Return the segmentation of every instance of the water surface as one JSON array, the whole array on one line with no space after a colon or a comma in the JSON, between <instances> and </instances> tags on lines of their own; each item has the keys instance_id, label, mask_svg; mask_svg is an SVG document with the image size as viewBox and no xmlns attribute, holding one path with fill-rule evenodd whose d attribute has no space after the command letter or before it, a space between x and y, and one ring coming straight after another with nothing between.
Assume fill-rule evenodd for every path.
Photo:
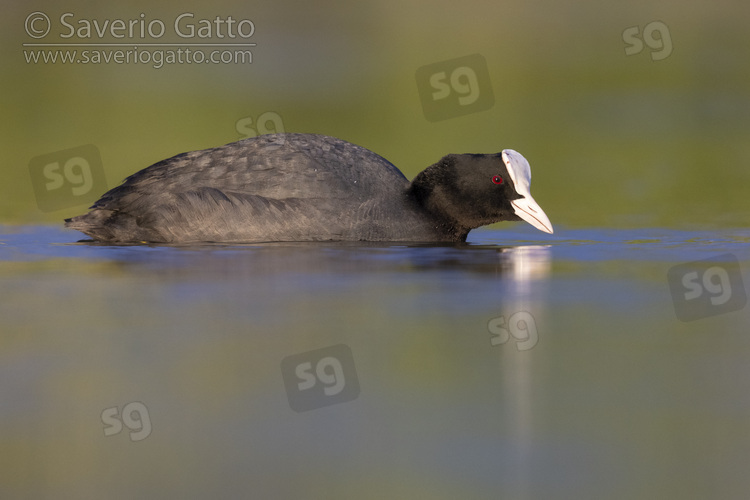
<instances>
[{"instance_id":1,"label":"water surface","mask_svg":"<svg viewBox=\"0 0 750 500\"><path fill-rule=\"evenodd\" d=\"M747 281L749 229L716 231L561 229L551 236L523 226L504 225L502 230L474 230L465 245L400 245L343 243L173 246L112 246L77 243L80 234L49 226L5 227L0 238L0 313L2 328L0 355L1 497L6 498L239 498L743 498L750 489L750 343L748 310L736 286ZM669 269L693 271L706 296L688 304ZM728 300L708 307L700 301L727 292L723 275L735 279ZM703 315L685 322L679 312Z\"/></svg>"}]
</instances>

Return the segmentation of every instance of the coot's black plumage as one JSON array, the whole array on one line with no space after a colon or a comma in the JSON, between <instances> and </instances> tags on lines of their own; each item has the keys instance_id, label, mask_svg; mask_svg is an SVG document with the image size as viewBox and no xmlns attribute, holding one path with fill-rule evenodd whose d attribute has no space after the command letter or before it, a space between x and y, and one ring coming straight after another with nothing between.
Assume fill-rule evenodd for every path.
<instances>
[{"instance_id":1,"label":"coot's black plumage","mask_svg":"<svg viewBox=\"0 0 750 500\"><path fill-rule=\"evenodd\" d=\"M96 240L113 243L248 242L334 240L392 241L464 241L470 229L499 221L524 219L543 231L552 233L552 225L529 193L530 169L525 158L511 149L501 153L448 155L416 176L410 183L392 163L369 150L333 137L309 134L273 134L243 140L220 147L181 154L157 163L130 176L119 186L105 193L86 214L65 220L67 227L81 231Z\"/></svg>"}]
</instances>

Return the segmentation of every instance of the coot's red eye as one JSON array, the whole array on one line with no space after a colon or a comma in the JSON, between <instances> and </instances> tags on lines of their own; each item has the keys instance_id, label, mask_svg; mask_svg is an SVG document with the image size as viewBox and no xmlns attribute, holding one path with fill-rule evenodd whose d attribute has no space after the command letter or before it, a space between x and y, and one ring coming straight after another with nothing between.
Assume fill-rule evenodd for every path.
<instances>
[{"instance_id":1,"label":"coot's red eye","mask_svg":"<svg viewBox=\"0 0 750 500\"><path fill-rule=\"evenodd\" d=\"M492 182L499 185L503 183L503 179L501 176L497 175L492 177Z\"/></svg>"}]
</instances>

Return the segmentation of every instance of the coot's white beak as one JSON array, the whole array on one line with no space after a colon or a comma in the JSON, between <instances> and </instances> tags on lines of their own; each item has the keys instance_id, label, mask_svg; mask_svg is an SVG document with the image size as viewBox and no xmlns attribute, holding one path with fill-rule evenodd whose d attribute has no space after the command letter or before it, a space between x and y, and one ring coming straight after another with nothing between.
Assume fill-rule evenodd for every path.
<instances>
[{"instance_id":1,"label":"coot's white beak","mask_svg":"<svg viewBox=\"0 0 750 500\"><path fill-rule=\"evenodd\" d=\"M554 232L550 221L539 205L536 202L530 195L525 195L525 197L511 201L515 214L525 221L537 228L543 231L551 234Z\"/></svg>"},{"instance_id":2,"label":"coot's white beak","mask_svg":"<svg viewBox=\"0 0 750 500\"><path fill-rule=\"evenodd\" d=\"M502 150L502 157L517 193L523 197L511 201L515 214L522 219L537 228L551 234L554 232L550 221L541 208L532 197L530 193L530 184L531 176L529 162L519 153L511 149Z\"/></svg>"}]
</instances>

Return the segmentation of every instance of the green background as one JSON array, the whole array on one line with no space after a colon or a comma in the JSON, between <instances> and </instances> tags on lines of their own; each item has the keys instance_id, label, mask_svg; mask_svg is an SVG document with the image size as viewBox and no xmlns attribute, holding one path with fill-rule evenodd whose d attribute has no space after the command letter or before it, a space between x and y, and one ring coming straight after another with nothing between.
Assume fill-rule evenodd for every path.
<instances>
[{"instance_id":1,"label":"green background","mask_svg":"<svg viewBox=\"0 0 750 500\"><path fill-rule=\"evenodd\" d=\"M3 67L0 79L3 116L1 122L0 223L55 223L84 211L86 205L43 213L36 202L28 164L34 157L93 143L100 151L109 188L133 172L177 153L216 146L243 138L236 122L270 112L280 115L285 131L324 133L365 146L395 163L409 178L445 154L518 149L530 160L534 177L532 193L556 226L607 226L729 227L746 225L750 204L746 189L750 162L750 35L750 4L742 1L646 1L619 3L584 1L515 1L493 2L228 2L120 2L116 5L87 2L35 2L5 6L0 32ZM62 13L71 12L76 20L161 19L168 29L176 16L191 11L195 20L220 18L251 19L256 26L252 64L166 65L160 69L138 64L26 64L22 43L35 42L24 32L24 20L32 11L43 11L56 23ZM422 66L477 53L487 60L495 102L490 110L430 123L423 114L414 73ZM644 27L655 20L667 25L674 50L663 60L652 60L648 45L638 54L626 56L623 30ZM44 41L60 41L54 27Z\"/></svg>"}]
</instances>

